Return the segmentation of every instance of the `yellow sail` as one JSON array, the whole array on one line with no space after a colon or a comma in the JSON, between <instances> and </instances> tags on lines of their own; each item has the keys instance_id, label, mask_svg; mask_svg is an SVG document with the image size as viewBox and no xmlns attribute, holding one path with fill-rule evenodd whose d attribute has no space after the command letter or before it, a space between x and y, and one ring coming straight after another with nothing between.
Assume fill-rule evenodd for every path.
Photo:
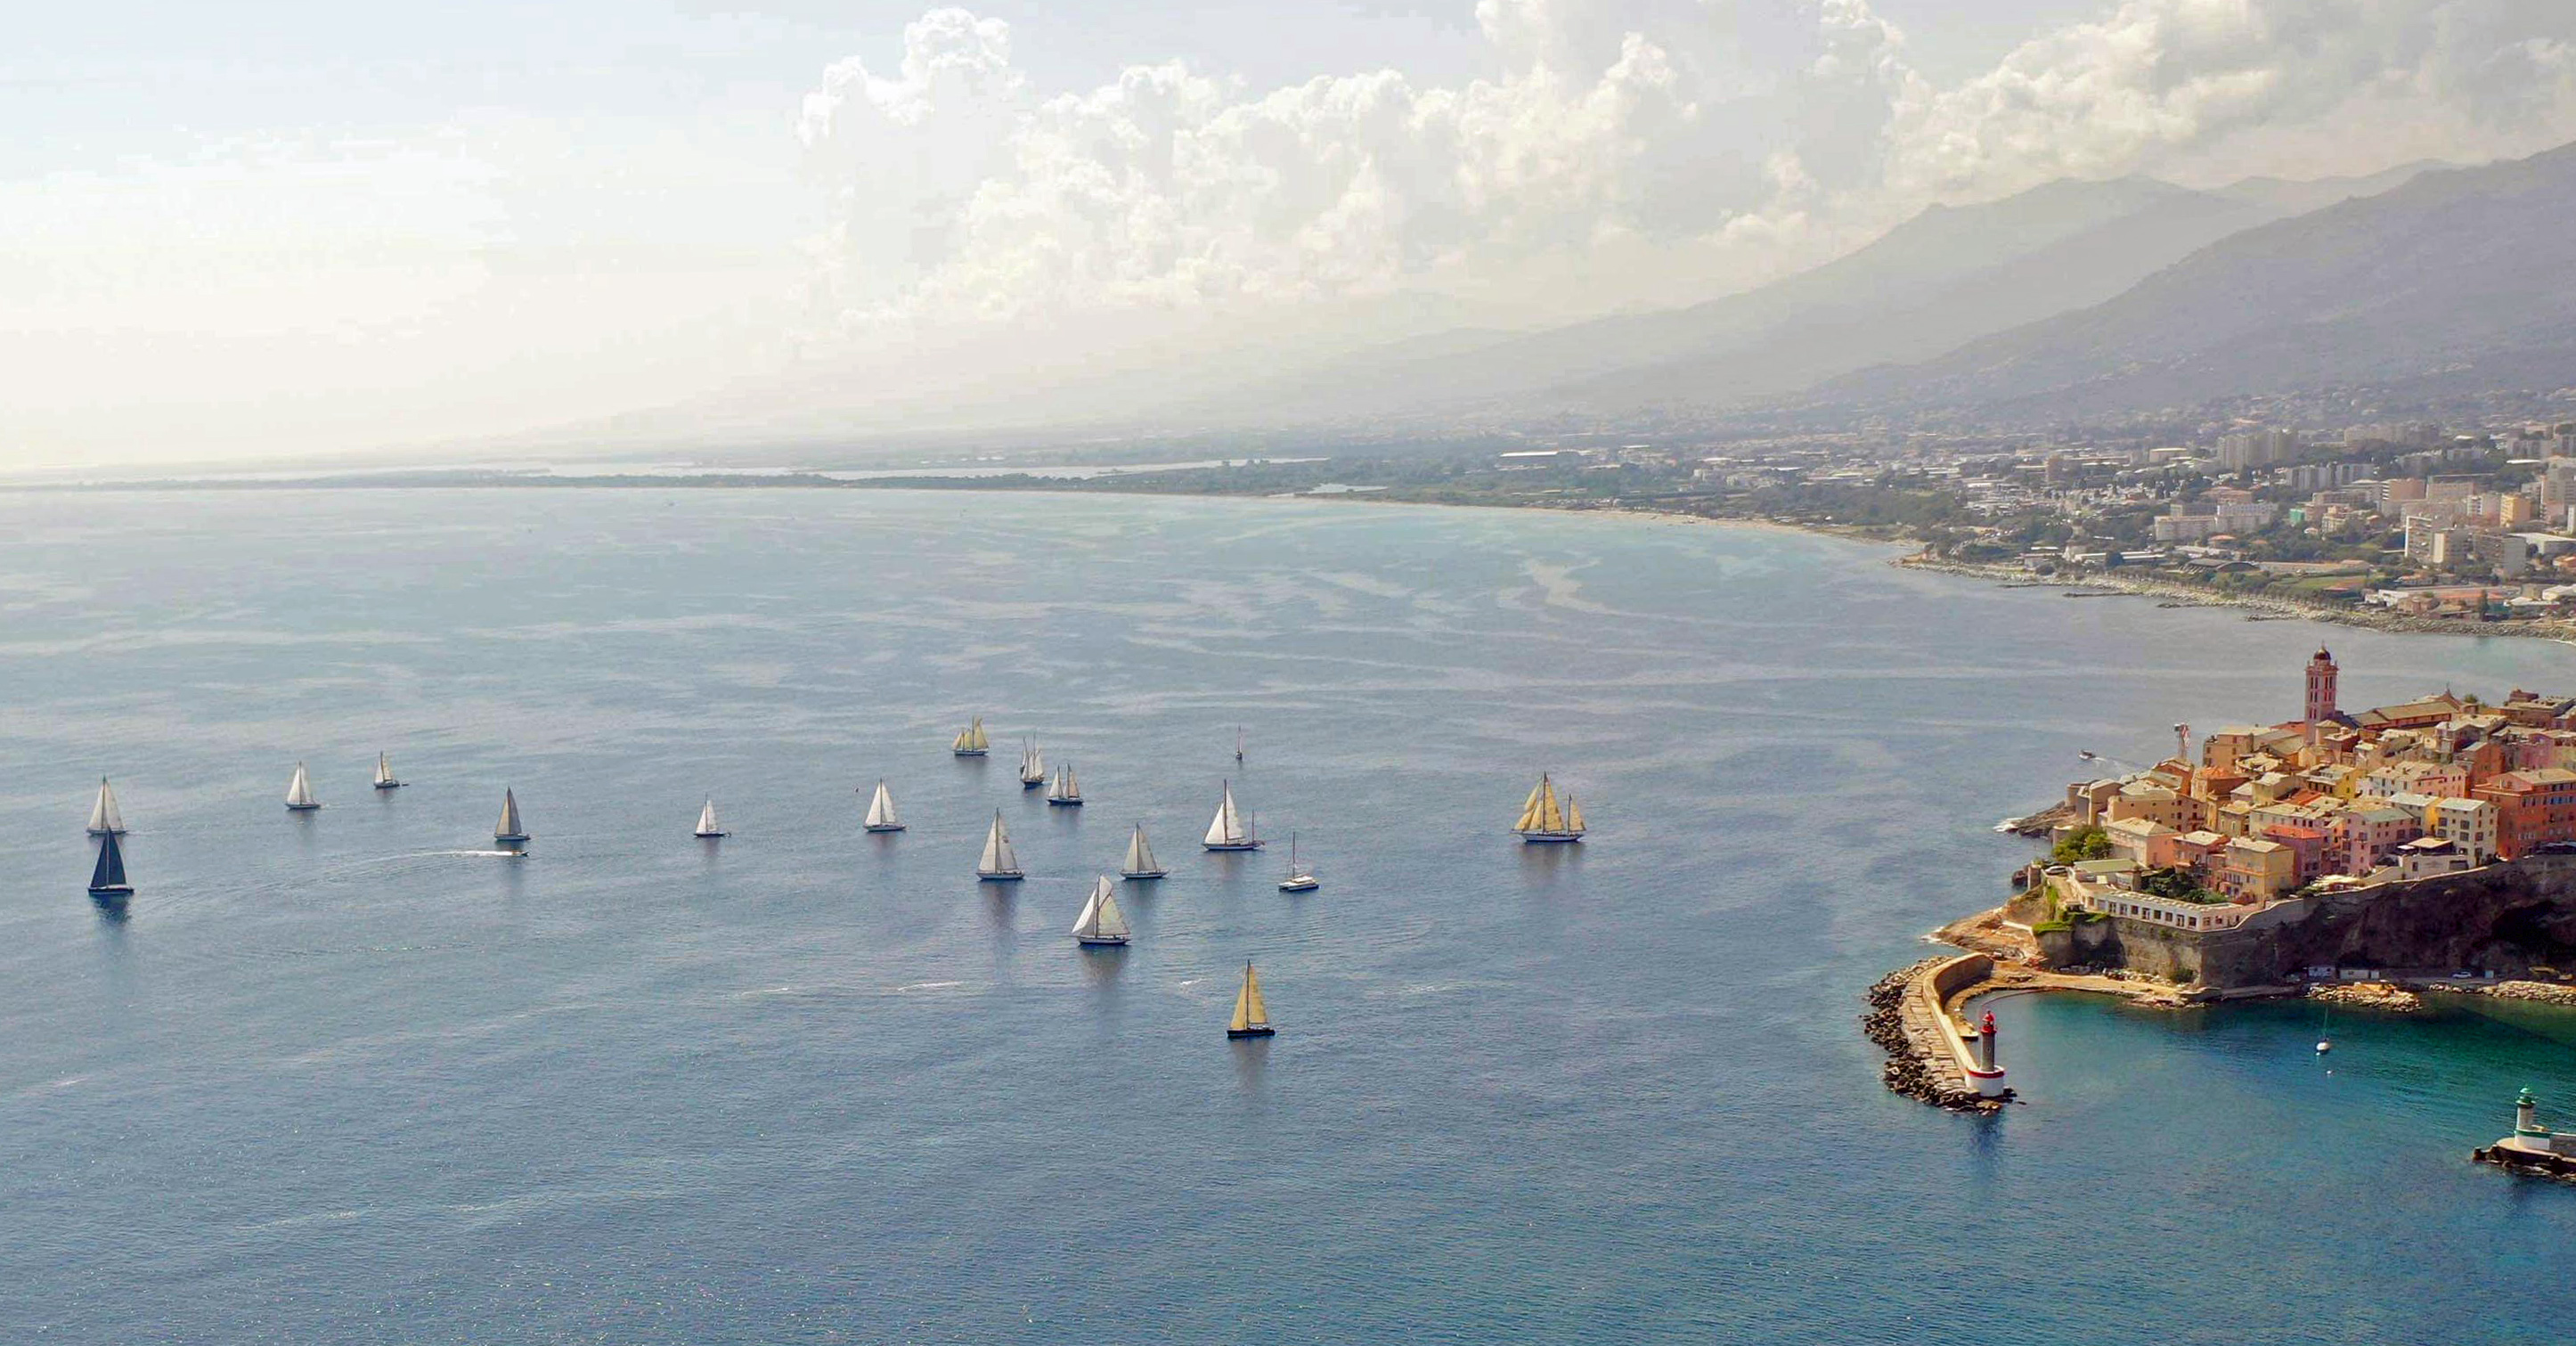
<instances>
[{"instance_id":1,"label":"yellow sail","mask_svg":"<svg viewBox=\"0 0 2576 1346\"><path fill-rule=\"evenodd\" d=\"M953 751L981 751L989 749L989 739L982 726L981 717L975 717L967 728L956 737L952 745Z\"/></svg>"},{"instance_id":2,"label":"yellow sail","mask_svg":"<svg viewBox=\"0 0 2576 1346\"><path fill-rule=\"evenodd\" d=\"M1574 797L1568 794L1565 801L1567 830L1579 834L1586 829L1582 813Z\"/></svg>"},{"instance_id":3,"label":"yellow sail","mask_svg":"<svg viewBox=\"0 0 2576 1346\"><path fill-rule=\"evenodd\" d=\"M1257 976L1251 964L1247 963L1246 978L1238 996L1229 1026L1229 1031L1240 1032L1253 1028L1267 1026L1266 1009L1258 987Z\"/></svg>"},{"instance_id":4,"label":"yellow sail","mask_svg":"<svg viewBox=\"0 0 2576 1346\"><path fill-rule=\"evenodd\" d=\"M1541 790L1542 797L1538 824L1539 830L1547 832L1562 832L1565 828L1565 820L1556 794L1550 781L1543 774Z\"/></svg>"},{"instance_id":5,"label":"yellow sail","mask_svg":"<svg viewBox=\"0 0 2576 1346\"><path fill-rule=\"evenodd\" d=\"M1542 782L1539 786L1534 786L1514 826L1515 830L1530 830L1537 825L1541 793L1545 786L1544 776Z\"/></svg>"}]
</instances>

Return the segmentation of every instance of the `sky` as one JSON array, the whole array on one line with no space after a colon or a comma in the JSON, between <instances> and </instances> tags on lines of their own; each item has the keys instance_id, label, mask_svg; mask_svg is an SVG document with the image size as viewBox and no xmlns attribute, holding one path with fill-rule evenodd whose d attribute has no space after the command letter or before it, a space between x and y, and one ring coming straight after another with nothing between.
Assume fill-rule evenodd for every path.
<instances>
[{"instance_id":1,"label":"sky","mask_svg":"<svg viewBox=\"0 0 2576 1346\"><path fill-rule=\"evenodd\" d=\"M452 450L657 426L710 437L882 427L905 416L969 416L1108 373L1204 377L1209 361L1368 344L1455 326L1532 326L1713 297L1836 256L1931 203L1987 200L2055 178L2151 174L2194 185L2522 155L2576 138L2576 2L2541 0L1087 0L949 8L866 0L564 0L379 7L313 0L89 0L13 14L0 85L0 468Z\"/></svg>"}]
</instances>

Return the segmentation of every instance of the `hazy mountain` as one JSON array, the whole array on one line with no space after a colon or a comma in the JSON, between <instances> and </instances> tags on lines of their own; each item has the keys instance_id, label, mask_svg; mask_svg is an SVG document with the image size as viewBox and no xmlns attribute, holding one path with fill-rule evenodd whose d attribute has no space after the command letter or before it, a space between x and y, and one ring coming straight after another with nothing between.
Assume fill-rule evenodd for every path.
<instances>
[{"instance_id":1,"label":"hazy mountain","mask_svg":"<svg viewBox=\"0 0 2576 1346\"><path fill-rule=\"evenodd\" d=\"M1791 393L1871 365L1924 360L1986 335L2103 301L2212 241L2325 202L2383 189L2418 170L2409 168L2370 178L2297 183L2258 179L2205 193L2143 178L2054 182L1993 203L1927 209L1874 242L1834 262L1754 290L1685 308L1613 317L1532 333L1448 332L1388 345L1200 400L1185 410L1203 416L1346 417L1491 409L1621 411L1649 405L1723 402Z\"/></svg>"},{"instance_id":2,"label":"hazy mountain","mask_svg":"<svg viewBox=\"0 0 2576 1346\"><path fill-rule=\"evenodd\" d=\"M2187 405L2227 396L2368 383L2431 393L2576 385L2576 144L2527 159L2475 168L2428 172L2393 190L2247 231L2203 249L2108 302L2003 333L1914 367L1868 371L1818 391L1828 400L2029 410L2050 416Z\"/></svg>"}]
</instances>

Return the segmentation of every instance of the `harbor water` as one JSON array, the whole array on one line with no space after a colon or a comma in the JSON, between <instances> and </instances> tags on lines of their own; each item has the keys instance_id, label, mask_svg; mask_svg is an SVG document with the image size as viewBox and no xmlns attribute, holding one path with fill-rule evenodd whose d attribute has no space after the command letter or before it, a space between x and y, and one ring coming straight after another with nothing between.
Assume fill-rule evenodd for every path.
<instances>
[{"instance_id":1,"label":"harbor water","mask_svg":"<svg viewBox=\"0 0 2576 1346\"><path fill-rule=\"evenodd\" d=\"M2576 1190L2471 1165L2526 1084L2576 1126L2576 1012L2455 997L2413 1018L2332 1017L2283 1002L2163 1015L2080 998L1995 1001L2018 1106L1968 1119L1889 1095L1855 1019L1872 980L1925 954L1923 931L1993 901L2031 844L1989 830L2099 767L2169 754L2172 731L2297 715L2303 660L2329 643L2351 706L2439 689L2576 691L2576 658L2549 642L2390 636L1892 570L1889 548L1764 530L1531 512L1083 495L678 488L37 493L0 495L0 1341L239 1342L2153 1342L2557 1342L2576 1300ZM1171 877L1118 892L1133 944L1085 952L1067 930L1141 819ZM1284 854L1205 855L1196 844L1228 779L1264 838L1296 836L1319 891L1277 892ZM83 820L103 774L122 799L131 904L93 906ZM1524 847L1506 830L1543 769L1579 799L1593 831L1579 847ZM1013 777L1023 734L1079 771L1087 806L1052 809ZM1246 959L1257 961L1278 1037L1230 1043L1223 1032ZM999 808L1028 881L980 886L970 872ZM505 787L535 838L523 860L492 853ZM883 777L911 830L867 836L860 815ZM952 758L949 739L980 713L993 756ZM323 807L282 807L298 760ZM689 835L711 796L730 838ZM379 750L408 787L368 788Z\"/></svg>"}]
</instances>

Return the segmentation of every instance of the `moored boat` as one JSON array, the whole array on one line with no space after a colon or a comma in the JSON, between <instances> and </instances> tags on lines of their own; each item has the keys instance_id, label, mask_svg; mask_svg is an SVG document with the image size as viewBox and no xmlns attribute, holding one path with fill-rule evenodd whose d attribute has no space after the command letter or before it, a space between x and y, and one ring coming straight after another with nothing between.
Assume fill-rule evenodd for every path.
<instances>
[{"instance_id":1,"label":"moored boat","mask_svg":"<svg viewBox=\"0 0 2576 1346\"><path fill-rule=\"evenodd\" d=\"M1296 833L1292 832L1292 846L1285 876L1278 884L1279 890L1285 892L1302 892L1313 891L1319 887L1319 880L1311 873L1302 868L1298 859Z\"/></svg>"}]
</instances>

